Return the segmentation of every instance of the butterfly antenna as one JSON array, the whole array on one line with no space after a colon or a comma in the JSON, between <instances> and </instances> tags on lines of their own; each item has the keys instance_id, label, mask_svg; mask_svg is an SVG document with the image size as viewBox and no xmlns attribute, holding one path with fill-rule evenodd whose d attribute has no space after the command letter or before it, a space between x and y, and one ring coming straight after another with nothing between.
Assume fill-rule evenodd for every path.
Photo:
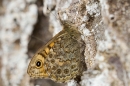
<instances>
[{"instance_id":1,"label":"butterfly antenna","mask_svg":"<svg viewBox=\"0 0 130 86\"><path fill-rule=\"evenodd\" d=\"M31 37L36 39L44 43L46 42L37 37L33 35L31 35ZM31 42L31 39L30 40Z\"/></svg>"}]
</instances>

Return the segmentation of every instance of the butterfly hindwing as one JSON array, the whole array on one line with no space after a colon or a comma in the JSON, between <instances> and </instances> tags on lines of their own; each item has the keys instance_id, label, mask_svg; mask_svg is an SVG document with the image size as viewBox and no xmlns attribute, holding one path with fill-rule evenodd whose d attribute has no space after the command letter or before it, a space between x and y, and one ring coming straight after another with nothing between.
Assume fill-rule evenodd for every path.
<instances>
[{"instance_id":1,"label":"butterfly hindwing","mask_svg":"<svg viewBox=\"0 0 130 86\"><path fill-rule=\"evenodd\" d=\"M49 78L57 82L65 82L69 80L74 79L74 78L82 73L83 70L84 72L84 56L82 52L81 48L83 44L84 43L79 43L80 33L74 30L70 30L73 32L69 32L65 30L63 30L60 32L51 40L35 54L30 63L28 69L28 74L33 77L42 78ZM73 34L70 34L71 33Z\"/></svg>"}]
</instances>

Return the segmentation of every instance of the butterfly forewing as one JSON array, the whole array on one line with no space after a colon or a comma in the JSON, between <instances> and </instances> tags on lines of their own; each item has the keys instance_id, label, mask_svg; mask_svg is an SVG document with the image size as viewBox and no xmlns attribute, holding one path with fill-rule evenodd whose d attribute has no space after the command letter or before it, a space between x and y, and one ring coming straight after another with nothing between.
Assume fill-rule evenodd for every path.
<instances>
[{"instance_id":1,"label":"butterfly forewing","mask_svg":"<svg viewBox=\"0 0 130 86\"><path fill-rule=\"evenodd\" d=\"M31 77L44 78L49 78L57 82L67 82L67 81L75 78L76 76L81 75L81 73L87 68L85 67L84 66L85 62L84 61L84 57L83 53L84 43L79 40L80 36L80 33L75 30L69 30L73 32L71 32L65 31L67 30L62 30L62 31L57 34L57 35L44 46L35 54L30 63L28 69L28 73ZM70 34L71 33L73 34Z\"/></svg>"}]
</instances>

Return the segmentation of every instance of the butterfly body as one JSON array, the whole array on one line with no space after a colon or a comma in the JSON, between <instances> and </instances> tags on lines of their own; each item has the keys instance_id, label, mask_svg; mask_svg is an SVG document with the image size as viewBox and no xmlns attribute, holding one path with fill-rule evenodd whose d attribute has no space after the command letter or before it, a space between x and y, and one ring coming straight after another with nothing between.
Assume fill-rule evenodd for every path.
<instances>
[{"instance_id":1,"label":"butterfly body","mask_svg":"<svg viewBox=\"0 0 130 86\"><path fill-rule=\"evenodd\" d=\"M51 40L36 53L32 59L28 67L28 73L31 77L42 78L49 78L57 82L66 82L77 77L77 76L81 75L84 70L86 70L86 68L83 51L84 49L84 43L81 39L81 35L76 29L72 28L69 29L71 30L68 30L65 28L55 36L54 36L52 40Z\"/></svg>"}]
</instances>

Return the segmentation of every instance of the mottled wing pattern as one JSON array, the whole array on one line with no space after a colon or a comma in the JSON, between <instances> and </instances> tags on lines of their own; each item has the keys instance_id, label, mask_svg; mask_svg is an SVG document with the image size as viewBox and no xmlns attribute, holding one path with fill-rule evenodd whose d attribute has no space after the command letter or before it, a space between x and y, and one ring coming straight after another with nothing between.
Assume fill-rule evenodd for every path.
<instances>
[{"instance_id":1,"label":"mottled wing pattern","mask_svg":"<svg viewBox=\"0 0 130 86\"><path fill-rule=\"evenodd\" d=\"M83 51L84 49L84 43L79 40L81 37L80 33L78 31L71 29L73 30L65 31L67 30L63 30L60 32L51 40L35 54L30 63L27 71L28 73L31 77L42 78L49 78L57 82L67 82L69 80L76 78L76 76L81 75L84 70L86 69Z\"/></svg>"}]
</instances>

